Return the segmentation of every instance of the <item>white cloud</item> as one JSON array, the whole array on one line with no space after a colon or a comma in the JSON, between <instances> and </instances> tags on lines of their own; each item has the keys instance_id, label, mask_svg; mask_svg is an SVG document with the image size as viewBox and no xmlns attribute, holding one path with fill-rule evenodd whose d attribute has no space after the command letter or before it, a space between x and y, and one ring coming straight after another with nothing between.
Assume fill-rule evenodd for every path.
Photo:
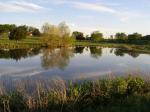
<instances>
[{"instance_id":1,"label":"white cloud","mask_svg":"<svg viewBox=\"0 0 150 112\"><path fill-rule=\"evenodd\" d=\"M92 3L94 4L90 3L76 2L71 2L73 5L73 7L81 9L90 10L100 12L106 12L111 13L115 13L117 12L113 9L109 7L103 5L99 5Z\"/></svg>"},{"instance_id":2,"label":"white cloud","mask_svg":"<svg viewBox=\"0 0 150 112\"><path fill-rule=\"evenodd\" d=\"M0 12L34 12L38 10L42 9L42 7L36 4L28 2L23 1L17 2L19 1L12 1L8 2L0 2Z\"/></svg>"},{"instance_id":3,"label":"white cloud","mask_svg":"<svg viewBox=\"0 0 150 112\"><path fill-rule=\"evenodd\" d=\"M124 13L119 12L118 15L120 17L120 21L125 22L126 22L131 19L140 17L144 16L141 14L136 12L126 11L122 12Z\"/></svg>"},{"instance_id":4,"label":"white cloud","mask_svg":"<svg viewBox=\"0 0 150 112\"><path fill-rule=\"evenodd\" d=\"M124 10L124 8L122 7L119 6L121 5L114 3L88 3L76 1L62 0L57 0L54 2L58 5L62 5L65 4L65 5L67 4L72 7L78 9L86 10L90 11L94 11L100 13L108 13L113 15L114 16L118 17L121 22L125 22L129 21L129 20L134 18L141 17L142 15L141 13L129 10ZM118 9L119 7L119 11ZM84 16L86 16L85 14Z\"/></svg>"}]
</instances>

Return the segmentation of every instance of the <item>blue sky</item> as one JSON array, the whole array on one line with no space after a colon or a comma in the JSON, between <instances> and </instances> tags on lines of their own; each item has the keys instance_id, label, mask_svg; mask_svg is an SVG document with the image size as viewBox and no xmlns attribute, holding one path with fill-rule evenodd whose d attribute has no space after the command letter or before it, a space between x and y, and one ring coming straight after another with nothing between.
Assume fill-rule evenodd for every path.
<instances>
[{"instance_id":1,"label":"blue sky","mask_svg":"<svg viewBox=\"0 0 150 112\"><path fill-rule=\"evenodd\" d=\"M84 32L88 34L96 30L98 30L102 32L107 35L112 34L116 32L124 32L129 33L138 32L144 34L150 34L150 0L0 0L0 23L2 24L9 23L13 23L19 25L23 24L32 25L40 28L41 27L43 23L48 22L52 24L57 24L63 21L65 21L70 27L72 31L74 30L78 30Z\"/></svg>"}]
</instances>

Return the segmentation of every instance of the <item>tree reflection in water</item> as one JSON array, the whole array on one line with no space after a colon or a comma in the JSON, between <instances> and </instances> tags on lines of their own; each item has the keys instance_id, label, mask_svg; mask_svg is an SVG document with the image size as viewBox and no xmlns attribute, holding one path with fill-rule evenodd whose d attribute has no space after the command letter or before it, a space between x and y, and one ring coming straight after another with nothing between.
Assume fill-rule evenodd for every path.
<instances>
[{"instance_id":1,"label":"tree reflection in water","mask_svg":"<svg viewBox=\"0 0 150 112\"><path fill-rule=\"evenodd\" d=\"M17 61L21 60L21 58L25 58L33 56L38 55L40 51L40 49L11 49L9 50L0 50L0 58L9 59L13 59Z\"/></svg>"},{"instance_id":2,"label":"tree reflection in water","mask_svg":"<svg viewBox=\"0 0 150 112\"><path fill-rule=\"evenodd\" d=\"M71 57L75 56L74 55L73 50L73 48L58 48L56 49L44 49L43 52L43 56L41 57L42 63L43 68L47 69L51 68L55 68L55 67L63 70L69 63L70 56Z\"/></svg>"},{"instance_id":3,"label":"tree reflection in water","mask_svg":"<svg viewBox=\"0 0 150 112\"><path fill-rule=\"evenodd\" d=\"M74 50L75 53L79 53L82 54L84 50L85 47L81 46L76 46Z\"/></svg>"},{"instance_id":4,"label":"tree reflection in water","mask_svg":"<svg viewBox=\"0 0 150 112\"><path fill-rule=\"evenodd\" d=\"M92 57L97 59L98 58L102 56L102 48L100 47L95 47L97 46L93 47L89 47L90 51Z\"/></svg>"},{"instance_id":5,"label":"tree reflection in water","mask_svg":"<svg viewBox=\"0 0 150 112\"><path fill-rule=\"evenodd\" d=\"M125 56L123 55L127 54L133 57L133 58L137 58L140 54L137 52L136 52L133 50L124 49L120 48L116 48L114 54L117 56Z\"/></svg>"}]
</instances>

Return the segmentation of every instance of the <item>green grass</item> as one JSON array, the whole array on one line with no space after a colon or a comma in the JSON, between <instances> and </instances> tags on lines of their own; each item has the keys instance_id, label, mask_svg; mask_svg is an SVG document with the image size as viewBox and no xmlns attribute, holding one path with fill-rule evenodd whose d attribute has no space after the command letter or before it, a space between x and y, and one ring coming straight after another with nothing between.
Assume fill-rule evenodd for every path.
<instances>
[{"instance_id":1,"label":"green grass","mask_svg":"<svg viewBox=\"0 0 150 112\"><path fill-rule=\"evenodd\" d=\"M20 48L18 49L24 48L22 49L27 48L33 48L45 46L47 45L45 43L41 41L43 39L39 39L43 37L27 37L27 38L20 41L9 40L8 36L7 34L3 34L0 38L0 49L16 49ZM150 44L142 45L133 44L121 43L115 43L103 42L95 43L97 42L81 41L76 41L74 44L74 45L79 46L97 46L118 48L124 48L126 50L133 50L139 52L150 53Z\"/></svg>"},{"instance_id":2,"label":"green grass","mask_svg":"<svg viewBox=\"0 0 150 112\"><path fill-rule=\"evenodd\" d=\"M8 93L3 93L1 90L0 101L0 111L7 112L62 112L149 112L150 108L150 83L143 80L142 78L129 76L130 77L122 78L124 77L110 78L102 79L95 81L86 81L79 83L75 83L69 82L67 85L63 80L59 80L53 81L53 86L49 85L48 89L44 89L44 84L40 83L35 85L38 85L36 86L35 91L29 94L27 94L25 89L22 89L26 86L20 86L24 84L20 84L19 88L16 89L16 91Z\"/></svg>"},{"instance_id":3,"label":"green grass","mask_svg":"<svg viewBox=\"0 0 150 112\"><path fill-rule=\"evenodd\" d=\"M9 40L7 36L1 36L0 39L0 49L12 49L25 48L40 47L43 45L45 44L41 42L40 37L28 37L25 39L18 41L13 40Z\"/></svg>"}]
</instances>

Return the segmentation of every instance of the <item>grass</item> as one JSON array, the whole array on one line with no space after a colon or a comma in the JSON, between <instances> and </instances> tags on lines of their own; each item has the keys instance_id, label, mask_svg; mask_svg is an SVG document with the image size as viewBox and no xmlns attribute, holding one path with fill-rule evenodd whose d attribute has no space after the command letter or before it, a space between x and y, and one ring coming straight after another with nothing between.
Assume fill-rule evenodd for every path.
<instances>
[{"instance_id":1,"label":"grass","mask_svg":"<svg viewBox=\"0 0 150 112\"><path fill-rule=\"evenodd\" d=\"M25 48L34 48L43 46L44 44L41 42L40 37L27 37L27 38L20 41L11 40L10 41L6 35L4 35L0 37L0 49L16 49L20 48L18 49Z\"/></svg>"},{"instance_id":2,"label":"grass","mask_svg":"<svg viewBox=\"0 0 150 112\"><path fill-rule=\"evenodd\" d=\"M3 34L0 38L0 49L20 49L31 48L35 48L45 46L47 45L39 39L43 37L27 37L27 38L20 41L9 40L7 34ZM115 43L103 42L95 43L97 42L81 41L76 41L74 44L74 45L79 46L97 46L118 48L122 48L126 50L133 50L139 52L146 53L150 53L150 44L141 44L143 45L138 44L134 44L120 43ZM56 45L55 43L54 45Z\"/></svg>"},{"instance_id":3,"label":"grass","mask_svg":"<svg viewBox=\"0 0 150 112\"><path fill-rule=\"evenodd\" d=\"M150 83L145 81L141 78L137 77L129 76L125 78L122 77L112 78L101 79L96 81L86 81L79 83L74 83L70 82L66 84L63 80L54 80L52 86L48 85L46 90L45 85L42 83L38 83L35 89L36 90L29 94L27 94L25 89L22 89L27 86L21 86L14 91L9 93L3 92L1 88L0 103L0 111L7 112L149 112L150 108ZM22 82L21 84L18 85L22 85Z\"/></svg>"}]
</instances>

